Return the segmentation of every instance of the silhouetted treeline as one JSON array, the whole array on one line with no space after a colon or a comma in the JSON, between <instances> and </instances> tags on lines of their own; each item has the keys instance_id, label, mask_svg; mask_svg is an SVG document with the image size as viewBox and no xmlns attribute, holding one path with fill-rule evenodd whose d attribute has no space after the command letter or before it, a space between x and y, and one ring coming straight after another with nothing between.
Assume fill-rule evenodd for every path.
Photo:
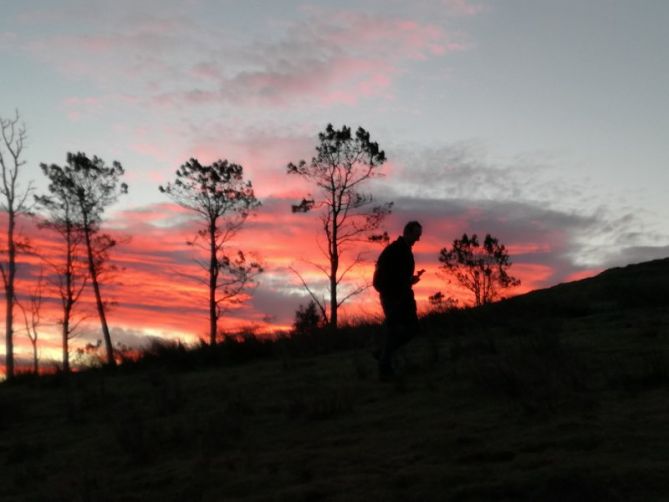
<instances>
[{"instance_id":1,"label":"silhouetted treeline","mask_svg":"<svg viewBox=\"0 0 669 502\"><path fill-rule=\"evenodd\" d=\"M393 202L379 202L364 188L369 181L382 175L381 168L387 159L385 153L362 126L354 132L346 124L339 130L328 124L319 136L312 160L286 164L287 175L296 175L312 184L316 191L291 208L296 214L317 211L321 222L325 263L313 263L327 278L327 294L314 290L297 269L290 266L311 298L310 303L296 314L296 327L289 340L277 339L270 352L287 345L293 350L326 350L330 347L353 347L365 342L368 332L341 322L338 312L343 303L370 288L369 277L342 289L342 282L350 271L363 261L363 253L345 256L352 247L372 243L387 243L390 235L381 227L392 208ZM125 356L112 339L107 317L111 300L104 295L106 273L116 268L109 252L118 244L104 229L104 214L129 188L122 180L125 170L117 160L107 165L101 158L80 153L68 153L64 165L40 164L49 183L47 192L34 197L42 219L40 226L56 233L62 246L60 259L41 257L47 262L49 286L60 300L62 311L57 321L61 329L62 371L70 370L70 343L84 317L79 307L81 295L90 287L95 300L104 350L104 363L113 366ZM245 178L243 166L227 160L219 160L208 165L192 158L177 169L175 179L158 189L177 204L195 213L200 220L193 239L183 244L197 247L206 260L193 259L204 269L203 277L196 278L207 292L208 340L212 347L221 342L223 352L261 352L268 342L251 335L243 336L244 342L222 335L221 322L227 308L249 299L263 269L259 259L248 257L243 250L229 250L229 244L260 205L251 182ZM15 235L16 217L28 213L31 182L22 190L19 182L26 131L17 113L15 119L0 119L3 141L0 148L3 206L8 215L7 260L0 264L5 291L6 309L7 378L14 375L14 322L16 255L18 250L27 251L29 246ZM454 239L452 248L443 248L438 258L443 269L474 294L475 306L486 304L499 297L499 290L518 285L520 281L506 272L511 265L506 247L488 233L480 246L477 236L464 234L462 239ZM34 370L39 366L37 360L41 302L33 295L29 317L24 306L26 330L33 346ZM450 311L457 306L457 301L438 292L429 298L434 311ZM168 349L177 354L185 348L177 346ZM353 328L360 340L349 340Z\"/></svg>"}]
</instances>

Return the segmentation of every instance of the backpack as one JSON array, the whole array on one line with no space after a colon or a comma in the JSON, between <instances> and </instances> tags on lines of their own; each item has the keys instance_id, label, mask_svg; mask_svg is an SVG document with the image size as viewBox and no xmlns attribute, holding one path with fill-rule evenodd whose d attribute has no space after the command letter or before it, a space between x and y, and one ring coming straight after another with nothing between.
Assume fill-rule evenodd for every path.
<instances>
[{"instance_id":1,"label":"backpack","mask_svg":"<svg viewBox=\"0 0 669 502\"><path fill-rule=\"evenodd\" d=\"M386 255L386 248L380 255L376 263L374 272L373 277L372 284L374 288L377 292L382 293L386 288L388 282L387 277L388 273L387 269L388 265L385 263L387 262Z\"/></svg>"},{"instance_id":2,"label":"backpack","mask_svg":"<svg viewBox=\"0 0 669 502\"><path fill-rule=\"evenodd\" d=\"M398 247L395 241L385 247L378 257L375 267L372 283L373 286L376 291L382 294L391 292L388 289L394 289L394 287L396 272L395 268L397 263Z\"/></svg>"},{"instance_id":3,"label":"backpack","mask_svg":"<svg viewBox=\"0 0 669 502\"><path fill-rule=\"evenodd\" d=\"M377 292L381 293L383 288L382 282L382 275L380 271L379 263L377 262L376 266L374 271L372 284L374 288Z\"/></svg>"}]
</instances>

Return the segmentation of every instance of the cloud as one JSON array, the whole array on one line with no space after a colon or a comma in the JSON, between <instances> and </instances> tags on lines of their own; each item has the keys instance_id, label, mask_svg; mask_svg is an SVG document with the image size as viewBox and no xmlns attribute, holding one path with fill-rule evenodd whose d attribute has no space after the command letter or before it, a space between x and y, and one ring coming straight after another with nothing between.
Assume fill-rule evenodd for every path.
<instances>
[{"instance_id":1,"label":"cloud","mask_svg":"<svg viewBox=\"0 0 669 502\"><path fill-rule=\"evenodd\" d=\"M15 46L17 38L17 33L10 31L0 31L0 50L12 49Z\"/></svg>"},{"instance_id":2,"label":"cloud","mask_svg":"<svg viewBox=\"0 0 669 502\"><path fill-rule=\"evenodd\" d=\"M479 228L474 230L480 233L497 226L496 221L514 223L513 227L508 225L509 237L515 241L535 228L553 228L555 232L562 233L566 245L561 252L567 254L575 267L597 267L607 263L615 256L625 257L632 256L632 249L645 246L651 248L667 242L667 236L657 231L652 217L639 208L627 203L623 194L611 194L595 186L586 179L574 178L567 180L556 177L561 160L540 156L528 156L503 162L492 160L484 145L473 142L462 142L433 148L406 145L389 149L389 154L394 160L392 173L386 178L376 180L377 190L386 194L389 198L398 197L452 201L461 201L474 211L465 218L471 222L479 220Z\"/></svg>"},{"instance_id":3,"label":"cloud","mask_svg":"<svg viewBox=\"0 0 669 502\"><path fill-rule=\"evenodd\" d=\"M239 49L239 53L232 56L241 69L224 71L225 67L219 59L199 62L193 68L205 72L207 80L217 81L217 85L170 92L155 97L159 103L187 102L190 106L223 101L237 104L282 106L308 103L325 105L340 104L354 105L362 98L377 97L391 98L394 81L410 61L423 61L462 49L462 43L448 36L443 27L433 24L414 20L367 14L360 11L338 11L310 8L306 19L289 23L278 40L253 42Z\"/></svg>"},{"instance_id":4,"label":"cloud","mask_svg":"<svg viewBox=\"0 0 669 502\"><path fill-rule=\"evenodd\" d=\"M485 7L480 4L476 4L472 3L467 0L443 0L443 3L450 12L455 15L470 16L474 16L479 14L485 11Z\"/></svg>"},{"instance_id":5,"label":"cloud","mask_svg":"<svg viewBox=\"0 0 669 502\"><path fill-rule=\"evenodd\" d=\"M287 162L311 158L315 151L316 133L304 127L276 127L271 125L247 127L237 127L217 121L204 121L191 124L185 137L173 132L165 134L160 131L149 132L141 130L133 134L136 140L131 147L133 152L140 153L163 168L151 170L150 175L153 181L162 184L173 181L175 168L193 156L204 163L211 163L219 159L225 159L243 165L245 178L252 181L256 195L262 198L279 192L283 194L291 193L296 198L308 193L310 187L294 176L289 177L286 173ZM141 172L137 174L139 183L145 183L147 176ZM128 168L128 175L133 174L132 170ZM131 192L135 184L131 183Z\"/></svg>"},{"instance_id":6,"label":"cloud","mask_svg":"<svg viewBox=\"0 0 669 502\"><path fill-rule=\"evenodd\" d=\"M629 247L621 247L611 252L602 263L602 268L607 268L660 259L669 257L669 246L631 246Z\"/></svg>"},{"instance_id":7,"label":"cloud","mask_svg":"<svg viewBox=\"0 0 669 502\"><path fill-rule=\"evenodd\" d=\"M71 96L64 99L61 104L61 107L70 121L77 121L86 118L99 118L104 116L106 111L115 107L126 107L136 105L138 101L135 97L125 94L115 93L96 96Z\"/></svg>"},{"instance_id":8,"label":"cloud","mask_svg":"<svg viewBox=\"0 0 669 502\"><path fill-rule=\"evenodd\" d=\"M115 326L110 329L110 336L115 346L123 346L133 348L142 348L147 347L155 340L176 339L170 332L163 332L161 337L154 334L147 334L147 332L141 329L123 328ZM89 343L93 344L102 339L100 332L95 326L90 324L82 334L79 339L82 345Z\"/></svg>"},{"instance_id":9,"label":"cloud","mask_svg":"<svg viewBox=\"0 0 669 502\"><path fill-rule=\"evenodd\" d=\"M412 63L430 60L466 47L462 35L452 33L437 19L417 19L408 12L393 14L366 13L363 9L345 11L319 7L303 8L294 12L292 20L272 21L262 39L250 39L242 33L232 37L233 29L195 19L199 9L192 10L174 5L154 10L129 5L128 10L116 9L103 18L81 4L75 4L62 13L42 11L31 16L25 12L21 18L34 29L49 22L49 34L34 38L23 44L28 53L49 65L53 65L68 78L93 80L104 94L123 94L143 99L145 105L190 107L224 103L228 106L292 106L345 104L352 105L366 98L392 98L394 84ZM80 26L93 26L94 30L72 29L72 23L78 20Z\"/></svg>"},{"instance_id":10,"label":"cloud","mask_svg":"<svg viewBox=\"0 0 669 502\"><path fill-rule=\"evenodd\" d=\"M296 307L310 299L289 267L296 267L321 294L326 288L325 276L310 263L324 260L318 245L319 223L315 215L291 214L289 206L314 189L285 174L285 163L313 156L317 129L310 123L316 108L392 99L398 83L409 71L470 47L465 35L451 31L444 17L477 15L483 8L462 0L417 1L415 6L390 0L372 17L366 2L349 11L308 7L288 11L285 18L270 20L257 38L229 27L194 21L198 6L126 1L103 16L84 1L21 18L43 36L27 46L21 31L1 39L23 46L32 56L60 69L69 79L94 81L99 92L65 98L62 107L74 119L101 115L116 107L124 117L119 131L130 138L127 149L154 162L148 172L141 166L127 166L132 191L149 177L154 185L172 180L167 174L192 155L207 163L222 157L242 164L264 204L230 246L258 253L267 269L248 304L234 308L225 319L226 328L252 321L266 327L290 325ZM387 177L370 183L371 190L396 204L387 226L395 237L408 219L418 219L425 224L425 237L416 248L417 260L428 271L416 290L422 306L436 290L458 293L439 273L438 250L466 232L497 235L512 253L513 271L524 282L516 293L579 277L605 266L661 256L667 252L666 239L641 222L639 210L609 198L577 179L567 183L550 176L560 165L543 157L494 161L483 144L464 142L427 148L414 145L382 145L388 154ZM107 225L116 235L131 235L130 241L113 250L113 260L125 268L118 284L105 285L105 294L118 301L109 318L119 337L130 340L143 334L196 338L206 330L206 291L197 279L203 277L193 248L185 245L197 228L187 211L166 202L120 211ZM58 257L58 243L48 232L26 229L44 256ZM368 247L367 261L355 270L344 288L369 280L378 247ZM24 292L40 271L37 257L21 257L20 286ZM378 301L370 290L345 306L350 313L378 312ZM43 340L57 348L57 333L52 329ZM48 317L56 318L58 303L51 297ZM136 190L138 203L145 204L146 191ZM293 121L301 125L286 126L285 110ZM83 302L94 314L90 293ZM92 321L87 328L94 335L97 326ZM140 126L129 125L139 115ZM122 136L114 136L114 143L123 143ZM250 120L263 126L246 127Z\"/></svg>"},{"instance_id":11,"label":"cloud","mask_svg":"<svg viewBox=\"0 0 669 502\"><path fill-rule=\"evenodd\" d=\"M415 289L420 308L427 309L428 297L438 290L467 302L467 293L450 281L439 268L438 251L465 233L494 234L510 249L513 273L523 281L515 294L594 274L604 267L666 256L669 252L666 246L641 244L647 236L632 212L620 212L598 205L593 212L565 210L553 199L535 200L537 180L526 177L530 171L523 167L496 167L456 147L453 153L442 152L435 158L448 159L450 167L446 180L430 178L416 161L406 166L399 160L394 167L395 184L375 186L396 203L386 226L394 239L408 219L417 219L424 224L425 234L414 250L418 267L428 270ZM198 251L186 245L198 229L198 224L186 210L168 202L118 212L106 225L114 237L129 236L130 240L113 249L112 260L124 270L115 280L102 285L105 298L118 302L107 315L116 340L135 347L147 336L194 341L206 333L207 319L205 273L196 262ZM326 276L311 263L324 263L319 220L314 214L294 214L289 210L297 195L289 184L278 181L273 195L264 197L259 211L229 245L230 252L240 248L259 257L266 266L258 287L245 304L233 306L223 319L223 327L232 330L251 324L265 330L289 328L298 306L311 300L291 268L297 269L320 296L328 291ZM44 356L58 359L59 336L56 324L60 307L52 290L45 304L44 317L51 326L39 337ZM36 227L34 222L25 221L20 225L42 257L55 261L61 258L57 236ZM20 255L18 290L24 300L39 273L41 261L37 255ZM341 285L344 290L369 282L380 246L366 246L366 258ZM344 305L343 316L379 315L377 295L370 289ZM93 298L89 290L82 300L80 312L90 315L73 347L99 338ZM418 181L423 175L437 193L447 194L450 182L459 198L420 193ZM482 175L492 185L482 192L474 190L477 198L462 197ZM17 335L17 356L27 357L31 349L26 337ZM495 185L495 169L506 181ZM555 194L563 194L564 188L555 186ZM436 157L428 151L425 162ZM353 255L343 257L347 264ZM416 150L413 159L422 157Z\"/></svg>"}]
</instances>

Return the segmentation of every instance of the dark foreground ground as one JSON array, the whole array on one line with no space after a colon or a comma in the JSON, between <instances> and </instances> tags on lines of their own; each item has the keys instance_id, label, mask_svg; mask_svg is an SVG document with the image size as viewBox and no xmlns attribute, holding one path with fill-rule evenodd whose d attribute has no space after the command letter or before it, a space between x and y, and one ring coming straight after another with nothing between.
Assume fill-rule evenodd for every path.
<instances>
[{"instance_id":1,"label":"dark foreground ground","mask_svg":"<svg viewBox=\"0 0 669 502\"><path fill-rule=\"evenodd\" d=\"M403 376L390 384L377 381L374 362L366 348L297 354L286 350L243 363L196 366L166 360L131 368L38 379L23 379L0 386L0 501L214 501L255 500L424 501L519 500L563 501L586 500L669 500L669 319L668 264L663 261L607 272L593 280L565 285L480 310L426 318L424 335L414 341L404 355Z\"/></svg>"}]
</instances>

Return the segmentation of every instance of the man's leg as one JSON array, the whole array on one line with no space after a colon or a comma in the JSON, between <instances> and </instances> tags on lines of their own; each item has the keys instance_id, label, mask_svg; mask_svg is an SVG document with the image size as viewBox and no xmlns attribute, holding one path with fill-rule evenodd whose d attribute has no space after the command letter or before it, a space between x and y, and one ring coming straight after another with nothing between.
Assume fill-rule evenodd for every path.
<instances>
[{"instance_id":1,"label":"man's leg","mask_svg":"<svg viewBox=\"0 0 669 502\"><path fill-rule=\"evenodd\" d=\"M387 332L385 349L382 357L383 365L383 369L393 374L395 369L393 365L393 360L397 351L415 337L419 329L418 320L416 313L415 302L412 301L413 305L409 304L403 308L399 308L392 311L391 315L387 315Z\"/></svg>"},{"instance_id":2,"label":"man's leg","mask_svg":"<svg viewBox=\"0 0 669 502\"><path fill-rule=\"evenodd\" d=\"M399 326L397 344L398 348L406 344L418 334L419 328L419 324L416 309L415 300L412 299L412 302L402 311L402 315L398 322L401 326Z\"/></svg>"},{"instance_id":3,"label":"man's leg","mask_svg":"<svg viewBox=\"0 0 669 502\"><path fill-rule=\"evenodd\" d=\"M387 330L385 321L383 322L378 330L374 331L372 338L372 343L371 352L374 358L379 362L384 351L387 335Z\"/></svg>"},{"instance_id":4,"label":"man's leg","mask_svg":"<svg viewBox=\"0 0 669 502\"><path fill-rule=\"evenodd\" d=\"M385 338L379 362L379 372L381 377L394 376L393 357L400 344L401 326L396 323L388 320L385 327Z\"/></svg>"}]
</instances>

